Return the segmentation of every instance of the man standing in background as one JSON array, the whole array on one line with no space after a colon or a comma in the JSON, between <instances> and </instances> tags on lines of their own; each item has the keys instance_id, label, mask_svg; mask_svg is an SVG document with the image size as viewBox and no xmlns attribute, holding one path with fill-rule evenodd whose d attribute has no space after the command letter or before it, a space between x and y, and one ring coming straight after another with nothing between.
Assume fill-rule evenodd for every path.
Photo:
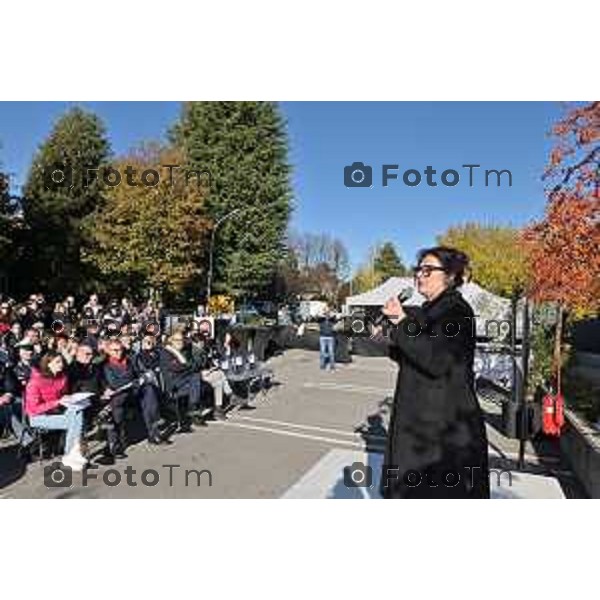
<instances>
[{"instance_id":1,"label":"man standing in background","mask_svg":"<svg viewBox=\"0 0 600 600\"><path fill-rule=\"evenodd\" d=\"M319 326L320 358L320 368L323 370L329 367L330 371L335 371L335 332L334 327L337 320L333 315L330 309L327 308L323 316L318 319Z\"/></svg>"}]
</instances>

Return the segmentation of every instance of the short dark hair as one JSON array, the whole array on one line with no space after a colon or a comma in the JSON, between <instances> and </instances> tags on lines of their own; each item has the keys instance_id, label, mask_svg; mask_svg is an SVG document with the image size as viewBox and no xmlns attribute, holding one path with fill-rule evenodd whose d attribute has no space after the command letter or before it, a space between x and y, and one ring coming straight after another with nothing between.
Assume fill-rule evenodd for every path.
<instances>
[{"instance_id":1,"label":"short dark hair","mask_svg":"<svg viewBox=\"0 0 600 600\"><path fill-rule=\"evenodd\" d=\"M418 252L417 259L419 265L424 257L428 255L434 256L438 259L448 275L454 276L450 287L457 288L464 284L465 272L469 266L469 258L465 253L457 249L445 246L434 247L423 249Z\"/></svg>"}]
</instances>

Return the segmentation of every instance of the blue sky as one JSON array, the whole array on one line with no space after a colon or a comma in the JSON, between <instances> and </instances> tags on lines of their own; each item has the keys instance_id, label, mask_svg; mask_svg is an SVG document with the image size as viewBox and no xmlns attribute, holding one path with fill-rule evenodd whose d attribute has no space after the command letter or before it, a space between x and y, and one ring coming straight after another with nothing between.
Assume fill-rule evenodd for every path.
<instances>
[{"instance_id":1,"label":"blue sky","mask_svg":"<svg viewBox=\"0 0 600 600\"><path fill-rule=\"evenodd\" d=\"M450 103L283 102L281 106L288 125L295 205L292 227L298 231L327 232L339 238L346 244L354 267L366 259L369 249L379 242L390 240L396 244L405 262L411 264L418 249L435 241L435 236L451 225L472 221L487 223L521 225L543 213L544 198L541 176L551 142L548 135L551 125L562 113L559 103ZM19 185L26 175L32 154L51 129L53 121L67 108L68 103L37 102L33 103L0 103L0 163ZM173 102L89 102L81 104L96 112L105 122L114 152L120 153L145 140L161 138L179 114L181 104ZM456 169L462 177L456 187L429 187L424 179L418 187L408 187L401 182L402 171L413 168L422 171L429 165L437 170L436 181L444 169ZM344 167L357 160L373 166L373 188L345 188L343 177ZM514 185L484 187L483 169L510 169ZM381 164L399 164L400 177L386 188L381 185ZM468 186L468 172L460 166L468 163L481 164L474 187Z\"/></svg>"}]
</instances>

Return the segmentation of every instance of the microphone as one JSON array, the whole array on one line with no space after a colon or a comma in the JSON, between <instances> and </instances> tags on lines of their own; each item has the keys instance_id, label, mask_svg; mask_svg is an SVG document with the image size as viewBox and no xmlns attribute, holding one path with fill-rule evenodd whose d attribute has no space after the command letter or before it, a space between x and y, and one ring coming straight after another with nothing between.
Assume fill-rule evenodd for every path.
<instances>
[{"instance_id":1,"label":"microphone","mask_svg":"<svg viewBox=\"0 0 600 600\"><path fill-rule=\"evenodd\" d=\"M401 304L412 296L414 291L412 287L406 287L400 291L397 297L398 300ZM377 316L373 322L374 326L379 326L387 319L386 315L381 314Z\"/></svg>"}]
</instances>

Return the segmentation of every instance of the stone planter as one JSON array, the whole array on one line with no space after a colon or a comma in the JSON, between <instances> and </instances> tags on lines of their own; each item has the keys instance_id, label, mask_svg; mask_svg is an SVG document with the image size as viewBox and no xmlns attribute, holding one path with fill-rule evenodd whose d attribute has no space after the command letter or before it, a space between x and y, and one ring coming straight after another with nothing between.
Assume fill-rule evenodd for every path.
<instances>
[{"instance_id":1,"label":"stone planter","mask_svg":"<svg viewBox=\"0 0 600 600\"><path fill-rule=\"evenodd\" d=\"M565 457L576 475L591 498L600 498L600 432L595 428L567 409L565 415L565 427L560 439L561 452Z\"/></svg>"}]
</instances>

